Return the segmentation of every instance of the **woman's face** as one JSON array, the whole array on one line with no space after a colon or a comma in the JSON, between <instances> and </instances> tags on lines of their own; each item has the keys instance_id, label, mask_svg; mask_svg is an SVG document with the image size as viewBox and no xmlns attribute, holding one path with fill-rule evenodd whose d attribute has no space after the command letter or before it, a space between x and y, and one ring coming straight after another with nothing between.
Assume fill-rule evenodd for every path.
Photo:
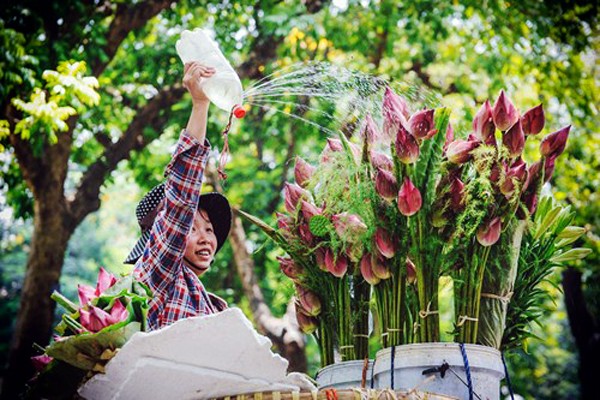
<instances>
[{"instance_id":1,"label":"woman's face","mask_svg":"<svg viewBox=\"0 0 600 400\"><path fill-rule=\"evenodd\" d=\"M189 267L199 276L208 270L216 252L217 241L212 224L209 219L207 213L201 209L195 213L192 227L186 238L186 246L184 255L184 259Z\"/></svg>"}]
</instances>

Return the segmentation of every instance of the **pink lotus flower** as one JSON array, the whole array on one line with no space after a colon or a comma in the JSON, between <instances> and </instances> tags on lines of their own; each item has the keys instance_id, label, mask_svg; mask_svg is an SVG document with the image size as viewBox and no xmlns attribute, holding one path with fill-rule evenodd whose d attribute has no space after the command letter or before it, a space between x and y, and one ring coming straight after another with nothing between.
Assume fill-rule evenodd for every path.
<instances>
[{"instance_id":1,"label":"pink lotus flower","mask_svg":"<svg viewBox=\"0 0 600 400\"><path fill-rule=\"evenodd\" d=\"M539 133L543 128L545 124L545 117L543 108L542 104L541 104L527 111L521 118L523 130L526 135L535 135Z\"/></svg>"},{"instance_id":2,"label":"pink lotus flower","mask_svg":"<svg viewBox=\"0 0 600 400\"><path fill-rule=\"evenodd\" d=\"M353 238L362 235L368 228L362 220L357 215L344 212L344 213L337 214L332 216L332 221L335 229L337 233L340 237L349 237Z\"/></svg>"},{"instance_id":3,"label":"pink lotus flower","mask_svg":"<svg viewBox=\"0 0 600 400\"><path fill-rule=\"evenodd\" d=\"M398 191L398 185L396 179L392 173L382 169L378 169L377 174L375 180L375 187L377 192L381 197L390 202L396 198Z\"/></svg>"},{"instance_id":4,"label":"pink lotus flower","mask_svg":"<svg viewBox=\"0 0 600 400\"><path fill-rule=\"evenodd\" d=\"M446 150L446 155L449 161L455 164L460 165L465 163L472 157L471 152L480 145L480 142L478 141L455 140L449 144Z\"/></svg>"},{"instance_id":5,"label":"pink lotus flower","mask_svg":"<svg viewBox=\"0 0 600 400\"><path fill-rule=\"evenodd\" d=\"M517 110L509 98L505 94L505 93L502 89L498 97L492 110L492 115L493 121L496 127L501 131L505 131L513 125L519 120L519 115Z\"/></svg>"},{"instance_id":6,"label":"pink lotus flower","mask_svg":"<svg viewBox=\"0 0 600 400\"><path fill-rule=\"evenodd\" d=\"M374 169L378 169L380 168L390 172L393 170L393 162L391 158L384 154L375 151L371 151L370 156L371 154L371 163Z\"/></svg>"},{"instance_id":7,"label":"pink lotus flower","mask_svg":"<svg viewBox=\"0 0 600 400\"><path fill-rule=\"evenodd\" d=\"M522 154L525 142L525 138L522 127L521 120L518 120L515 124L508 129L508 131L504 132L502 139L504 146L508 149L510 157L514 158Z\"/></svg>"},{"instance_id":8,"label":"pink lotus flower","mask_svg":"<svg viewBox=\"0 0 600 400\"><path fill-rule=\"evenodd\" d=\"M310 219L316 215L321 215L321 214L323 210L308 202L302 199L301 204L301 211L306 221L310 221Z\"/></svg>"},{"instance_id":9,"label":"pink lotus flower","mask_svg":"<svg viewBox=\"0 0 600 400\"><path fill-rule=\"evenodd\" d=\"M527 167L525 163L521 163L516 166L511 168L507 171L505 179L503 183L500 187L500 191L508 198L510 198L514 192L515 188L515 184L519 184L522 188L526 181L527 177Z\"/></svg>"},{"instance_id":10,"label":"pink lotus flower","mask_svg":"<svg viewBox=\"0 0 600 400\"><path fill-rule=\"evenodd\" d=\"M313 317L307 315L302 312L301 308L297 302L296 305L296 318L300 328L305 334L311 334L317 329L318 323L317 319Z\"/></svg>"},{"instance_id":11,"label":"pink lotus flower","mask_svg":"<svg viewBox=\"0 0 600 400\"><path fill-rule=\"evenodd\" d=\"M485 142L489 141L490 136L494 136L496 128L493 121L492 114L492 109L489 100L486 100L477 113L473 121L473 130L476 136L480 141Z\"/></svg>"},{"instance_id":12,"label":"pink lotus flower","mask_svg":"<svg viewBox=\"0 0 600 400\"><path fill-rule=\"evenodd\" d=\"M365 124L362 132L362 136L366 139L368 143L376 143L380 141L382 137L382 135L379 130L376 124L373 120L370 114L367 114L365 118Z\"/></svg>"},{"instance_id":13,"label":"pink lotus flower","mask_svg":"<svg viewBox=\"0 0 600 400\"><path fill-rule=\"evenodd\" d=\"M388 259L390 259L394 257L396 251L393 239L388 231L381 227L378 227L375 233L375 242L377 249L382 256Z\"/></svg>"},{"instance_id":14,"label":"pink lotus flower","mask_svg":"<svg viewBox=\"0 0 600 400\"><path fill-rule=\"evenodd\" d=\"M326 250L323 248L319 248L315 250L315 260L318 267L323 271L327 271L327 266L325 261L326 257Z\"/></svg>"},{"instance_id":15,"label":"pink lotus flower","mask_svg":"<svg viewBox=\"0 0 600 400\"><path fill-rule=\"evenodd\" d=\"M405 177L404 181L399 191L397 200L398 204L398 208L401 213L406 216L411 216L420 210L422 204L422 200L421 195L419 191L414 185L408 177Z\"/></svg>"},{"instance_id":16,"label":"pink lotus flower","mask_svg":"<svg viewBox=\"0 0 600 400\"><path fill-rule=\"evenodd\" d=\"M451 182L449 192L450 190L451 205L453 209L457 211L463 208L464 204L464 183L460 179L455 177Z\"/></svg>"},{"instance_id":17,"label":"pink lotus flower","mask_svg":"<svg viewBox=\"0 0 600 400\"><path fill-rule=\"evenodd\" d=\"M415 138L406 130L401 123L398 129L395 143L396 155L400 161L406 164L410 164L416 162L419 156L419 146Z\"/></svg>"},{"instance_id":18,"label":"pink lotus flower","mask_svg":"<svg viewBox=\"0 0 600 400\"><path fill-rule=\"evenodd\" d=\"M110 325L123 321L128 318L129 314L127 310L123 305L120 300L116 300L110 312L109 313L98 307L94 306L89 306L89 309L83 308L79 309L80 316L79 320L82 326L90 332L97 332Z\"/></svg>"},{"instance_id":19,"label":"pink lotus flower","mask_svg":"<svg viewBox=\"0 0 600 400\"><path fill-rule=\"evenodd\" d=\"M291 184L286 182L284 186L284 202L286 210L291 214L295 213L298 206L299 201L302 199L308 199L309 195L307 191L303 189L299 186L295 184Z\"/></svg>"},{"instance_id":20,"label":"pink lotus flower","mask_svg":"<svg viewBox=\"0 0 600 400\"><path fill-rule=\"evenodd\" d=\"M296 157L296 161L294 171L295 179L298 185L304 188L307 186L309 180L312 176L316 168L308 163L300 157Z\"/></svg>"},{"instance_id":21,"label":"pink lotus flower","mask_svg":"<svg viewBox=\"0 0 600 400\"><path fill-rule=\"evenodd\" d=\"M376 285L381 281L374 273L372 267L371 261L372 255L368 254L364 254L360 262L360 271L365 281L371 285Z\"/></svg>"},{"instance_id":22,"label":"pink lotus flower","mask_svg":"<svg viewBox=\"0 0 600 400\"><path fill-rule=\"evenodd\" d=\"M545 157L553 156L558 157L564 151L571 126L570 125L563 128L544 137L540 145L540 150L541 154Z\"/></svg>"},{"instance_id":23,"label":"pink lotus flower","mask_svg":"<svg viewBox=\"0 0 600 400\"><path fill-rule=\"evenodd\" d=\"M291 258L287 257L279 257L278 255L277 259L280 264L280 270L288 277L294 281L298 281L299 277L303 274L303 269L294 262Z\"/></svg>"},{"instance_id":24,"label":"pink lotus flower","mask_svg":"<svg viewBox=\"0 0 600 400\"><path fill-rule=\"evenodd\" d=\"M435 129L434 118L435 109L428 109L419 111L411 116L408 122L408 127L411 134L417 139L427 139L432 137L437 133L437 129Z\"/></svg>"},{"instance_id":25,"label":"pink lotus flower","mask_svg":"<svg viewBox=\"0 0 600 400\"><path fill-rule=\"evenodd\" d=\"M290 216L277 212L276 213L277 219L277 223L278 227L282 234L286 237L290 237L291 235L291 231L293 224L293 220Z\"/></svg>"},{"instance_id":26,"label":"pink lotus flower","mask_svg":"<svg viewBox=\"0 0 600 400\"><path fill-rule=\"evenodd\" d=\"M111 308L108 321L110 325L126 320L129 316L129 313L126 308L118 298Z\"/></svg>"},{"instance_id":27,"label":"pink lotus flower","mask_svg":"<svg viewBox=\"0 0 600 400\"><path fill-rule=\"evenodd\" d=\"M415 283L417 280L416 267L414 263L407 256L406 263L407 277L407 281L410 285L411 284Z\"/></svg>"},{"instance_id":28,"label":"pink lotus flower","mask_svg":"<svg viewBox=\"0 0 600 400\"><path fill-rule=\"evenodd\" d=\"M449 122L448 124L445 136L445 142L443 148L445 154L447 148L450 143L454 141L454 133L452 125Z\"/></svg>"},{"instance_id":29,"label":"pink lotus flower","mask_svg":"<svg viewBox=\"0 0 600 400\"><path fill-rule=\"evenodd\" d=\"M37 373L38 372L42 372L46 367L53 359L53 358L45 354L40 355L31 357L31 361L33 366Z\"/></svg>"},{"instance_id":30,"label":"pink lotus flower","mask_svg":"<svg viewBox=\"0 0 600 400\"><path fill-rule=\"evenodd\" d=\"M313 292L297 284L296 285L296 289L298 296L299 303L302 309L306 315L315 317L319 315L321 311L321 303L319 297Z\"/></svg>"},{"instance_id":31,"label":"pink lotus flower","mask_svg":"<svg viewBox=\"0 0 600 400\"><path fill-rule=\"evenodd\" d=\"M374 275L378 278L382 280L390 279L391 275L391 271L390 269L379 257L373 256L371 260L372 270Z\"/></svg>"},{"instance_id":32,"label":"pink lotus flower","mask_svg":"<svg viewBox=\"0 0 600 400\"><path fill-rule=\"evenodd\" d=\"M501 229L501 219L498 217L496 217L479 228L476 235L477 241L483 246L490 246L496 243L500 237Z\"/></svg>"},{"instance_id":33,"label":"pink lotus flower","mask_svg":"<svg viewBox=\"0 0 600 400\"><path fill-rule=\"evenodd\" d=\"M321 154L321 162L326 163L330 160L329 154L336 152L344 152L344 148L342 142L338 139L334 139L328 138L327 143L324 149ZM360 160L362 152L362 148L354 143L349 143L350 148L355 160Z\"/></svg>"},{"instance_id":34,"label":"pink lotus flower","mask_svg":"<svg viewBox=\"0 0 600 400\"><path fill-rule=\"evenodd\" d=\"M331 249L327 249L325 255L325 264L327 269L330 273L336 277L341 278L344 276L347 271L349 262L345 255L339 253L336 258Z\"/></svg>"},{"instance_id":35,"label":"pink lotus flower","mask_svg":"<svg viewBox=\"0 0 600 400\"><path fill-rule=\"evenodd\" d=\"M116 279L115 276L107 271L102 267L100 268L95 289L89 286L85 285L78 285L78 295L81 305L83 306L95 298L99 296L116 283Z\"/></svg>"},{"instance_id":36,"label":"pink lotus flower","mask_svg":"<svg viewBox=\"0 0 600 400\"><path fill-rule=\"evenodd\" d=\"M556 156L550 156L544 160L544 181L545 183L549 182L552 176L554 171L555 165Z\"/></svg>"},{"instance_id":37,"label":"pink lotus flower","mask_svg":"<svg viewBox=\"0 0 600 400\"><path fill-rule=\"evenodd\" d=\"M311 246L314 241L314 236L310 230L308 223L301 223L298 227L298 231L301 238L305 243L306 244Z\"/></svg>"},{"instance_id":38,"label":"pink lotus flower","mask_svg":"<svg viewBox=\"0 0 600 400\"><path fill-rule=\"evenodd\" d=\"M382 108L384 120L383 127L383 133L386 138L390 140L394 137L399 126L406 123L410 115L407 105L403 98L397 95L388 87L386 87L384 95Z\"/></svg>"}]
</instances>

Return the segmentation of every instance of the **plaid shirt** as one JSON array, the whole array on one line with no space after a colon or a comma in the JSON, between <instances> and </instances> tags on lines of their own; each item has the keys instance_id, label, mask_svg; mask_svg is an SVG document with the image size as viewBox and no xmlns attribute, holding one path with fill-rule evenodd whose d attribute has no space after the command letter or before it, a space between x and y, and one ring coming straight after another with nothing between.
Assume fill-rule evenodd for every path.
<instances>
[{"instance_id":1,"label":"plaid shirt","mask_svg":"<svg viewBox=\"0 0 600 400\"><path fill-rule=\"evenodd\" d=\"M193 217L198 204L204 170L210 149L210 145L207 141L201 146L199 141L184 131L181 135L174 154L166 169L165 198L164 203L155 220L143 254L136 263L133 277L149 286L154 295L149 305L148 322L149 330L154 330L168 325L180 319L193 316L212 314L228 307L223 300L207 292L199 278L183 261L187 235L192 225Z\"/></svg>"}]
</instances>

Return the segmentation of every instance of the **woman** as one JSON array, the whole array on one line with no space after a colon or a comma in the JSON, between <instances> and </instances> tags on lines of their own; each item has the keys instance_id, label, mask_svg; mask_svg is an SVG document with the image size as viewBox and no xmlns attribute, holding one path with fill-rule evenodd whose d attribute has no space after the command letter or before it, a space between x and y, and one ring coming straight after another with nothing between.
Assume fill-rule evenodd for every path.
<instances>
[{"instance_id":1,"label":"woman","mask_svg":"<svg viewBox=\"0 0 600 400\"><path fill-rule=\"evenodd\" d=\"M201 87L202 81L214 75L215 69L193 62L185 64L183 84L191 95L193 108L186 128L181 134L174 154L165 172L166 181L151 190L140 202L136 209L136 215L142 230L142 236L124 263L135 264L134 277L149 286L153 293L148 315L149 330L161 328L183 318L211 314L222 310L228 306L225 301L207 292L199 278L210 266L217 251L221 248L229 233L231 222L231 211L227 198L217 193L200 194L203 174L211 145L205 140L209 102Z\"/></svg>"}]
</instances>

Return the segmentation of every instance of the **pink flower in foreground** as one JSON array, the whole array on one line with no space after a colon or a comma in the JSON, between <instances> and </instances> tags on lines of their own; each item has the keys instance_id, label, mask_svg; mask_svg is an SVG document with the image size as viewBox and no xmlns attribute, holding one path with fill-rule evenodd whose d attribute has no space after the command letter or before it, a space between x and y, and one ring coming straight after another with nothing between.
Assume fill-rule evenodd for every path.
<instances>
[{"instance_id":1,"label":"pink flower in foreground","mask_svg":"<svg viewBox=\"0 0 600 400\"><path fill-rule=\"evenodd\" d=\"M295 184L291 184L286 182L284 186L284 202L286 210L291 214L295 213L298 206L299 201L302 199L308 199L309 197L308 192L299 186Z\"/></svg>"},{"instance_id":2,"label":"pink flower in foreground","mask_svg":"<svg viewBox=\"0 0 600 400\"><path fill-rule=\"evenodd\" d=\"M519 120L519 114L517 110L509 98L508 98L503 90L501 90L500 94L496 101L492 110L492 115L493 121L496 127L501 131L505 131L513 125Z\"/></svg>"},{"instance_id":3,"label":"pink flower in foreground","mask_svg":"<svg viewBox=\"0 0 600 400\"><path fill-rule=\"evenodd\" d=\"M343 277L347 271L349 262L345 255L340 254L336 257L331 249L327 249L325 255L325 264L328 271L333 275L339 278Z\"/></svg>"},{"instance_id":4,"label":"pink flower in foreground","mask_svg":"<svg viewBox=\"0 0 600 400\"><path fill-rule=\"evenodd\" d=\"M295 180L301 187L305 188L309 180L312 176L316 168L308 163L300 157L296 157L296 161L294 171Z\"/></svg>"},{"instance_id":5,"label":"pink flower in foreground","mask_svg":"<svg viewBox=\"0 0 600 400\"><path fill-rule=\"evenodd\" d=\"M280 264L280 270L288 277L294 281L297 281L300 276L301 276L303 272L302 268L295 263L291 258L287 257L282 257L278 256L277 259Z\"/></svg>"},{"instance_id":6,"label":"pink flower in foreground","mask_svg":"<svg viewBox=\"0 0 600 400\"><path fill-rule=\"evenodd\" d=\"M405 124L410 115L407 105L403 98L397 95L388 87L386 87L383 99L382 111L383 113L383 133L386 138L390 140L393 138L400 124Z\"/></svg>"},{"instance_id":7,"label":"pink flower in foreground","mask_svg":"<svg viewBox=\"0 0 600 400\"><path fill-rule=\"evenodd\" d=\"M371 285L375 285L379 283L380 279L374 274L372 267L371 260L372 256L369 254L364 254L360 262L360 271L365 281Z\"/></svg>"},{"instance_id":8,"label":"pink flower in foreground","mask_svg":"<svg viewBox=\"0 0 600 400\"><path fill-rule=\"evenodd\" d=\"M459 210L464 206L464 183L460 179L455 177L452 181L450 185L450 189L451 205L455 212Z\"/></svg>"},{"instance_id":9,"label":"pink flower in foreground","mask_svg":"<svg viewBox=\"0 0 600 400\"><path fill-rule=\"evenodd\" d=\"M367 114L365 118L365 124L362 133L363 137L366 137L367 143L375 143L381 140L382 135L379 130L376 124L373 120L370 114Z\"/></svg>"},{"instance_id":10,"label":"pink flower in foreground","mask_svg":"<svg viewBox=\"0 0 600 400\"><path fill-rule=\"evenodd\" d=\"M446 150L449 144L454 141L454 133L452 125L449 122L448 124L445 136L445 142L443 146L444 153Z\"/></svg>"},{"instance_id":11,"label":"pink flower in foreground","mask_svg":"<svg viewBox=\"0 0 600 400\"><path fill-rule=\"evenodd\" d=\"M499 217L495 217L484 225L480 227L476 234L477 240L482 246L491 246L497 242L500 236L501 230L501 220Z\"/></svg>"},{"instance_id":12,"label":"pink flower in foreground","mask_svg":"<svg viewBox=\"0 0 600 400\"><path fill-rule=\"evenodd\" d=\"M314 205L304 200L302 200L301 208L302 214L304 217L306 221L310 221L311 218L322 213L322 209L318 208Z\"/></svg>"},{"instance_id":13,"label":"pink flower in foreground","mask_svg":"<svg viewBox=\"0 0 600 400\"><path fill-rule=\"evenodd\" d=\"M114 304L110 311L108 321L110 325L126 320L129 316L129 313L126 308L118 298Z\"/></svg>"},{"instance_id":14,"label":"pink flower in foreground","mask_svg":"<svg viewBox=\"0 0 600 400\"><path fill-rule=\"evenodd\" d=\"M411 284L415 283L417 279L416 268L415 264L407 257L406 261L407 277L407 281L410 285Z\"/></svg>"},{"instance_id":15,"label":"pink flower in foreground","mask_svg":"<svg viewBox=\"0 0 600 400\"><path fill-rule=\"evenodd\" d=\"M480 141L470 140L472 141L464 140L456 140L451 142L446 149L446 155L449 161L455 164L460 165L466 163L471 157L471 152L480 145Z\"/></svg>"},{"instance_id":16,"label":"pink flower in foreground","mask_svg":"<svg viewBox=\"0 0 600 400\"><path fill-rule=\"evenodd\" d=\"M375 233L375 242L377 249L382 256L388 259L390 259L394 256L396 251L393 239L388 231L381 227L378 227Z\"/></svg>"},{"instance_id":17,"label":"pink flower in foreground","mask_svg":"<svg viewBox=\"0 0 600 400\"><path fill-rule=\"evenodd\" d=\"M375 188L377 192L381 197L390 202L396 198L398 191L398 185L396 179L392 173L382 169L378 169L377 174L375 180Z\"/></svg>"},{"instance_id":18,"label":"pink flower in foreground","mask_svg":"<svg viewBox=\"0 0 600 400\"><path fill-rule=\"evenodd\" d=\"M305 334L311 334L317 329L318 323L317 319L313 317L307 315L302 312L301 308L297 302L296 305L296 318L300 328Z\"/></svg>"},{"instance_id":19,"label":"pink flower in foreground","mask_svg":"<svg viewBox=\"0 0 600 400\"><path fill-rule=\"evenodd\" d=\"M317 295L313 292L299 285L296 285L296 289L300 305L305 314L309 316L318 316L321 311L321 303Z\"/></svg>"},{"instance_id":20,"label":"pink flower in foreground","mask_svg":"<svg viewBox=\"0 0 600 400\"><path fill-rule=\"evenodd\" d=\"M382 280L389 279L391 276L391 271L389 267L378 257L377 256L373 256L371 260L372 270L375 276L380 279Z\"/></svg>"},{"instance_id":21,"label":"pink flower in foreground","mask_svg":"<svg viewBox=\"0 0 600 400\"><path fill-rule=\"evenodd\" d=\"M522 188L526 182L527 174L527 167L525 163L521 163L516 166L511 168L507 171L505 179L503 183L500 187L500 191L508 198L514 193L515 188L515 184L519 184Z\"/></svg>"},{"instance_id":22,"label":"pink flower in foreground","mask_svg":"<svg viewBox=\"0 0 600 400\"><path fill-rule=\"evenodd\" d=\"M374 169L378 169L380 168L390 172L393 170L393 162L391 158L384 154L376 151L371 151L371 163Z\"/></svg>"},{"instance_id":23,"label":"pink flower in foreground","mask_svg":"<svg viewBox=\"0 0 600 400\"><path fill-rule=\"evenodd\" d=\"M543 156L546 157L552 156L557 157L564 151L571 125L564 127L557 131L550 134L543 138L540 147L540 151Z\"/></svg>"},{"instance_id":24,"label":"pink flower in foreground","mask_svg":"<svg viewBox=\"0 0 600 400\"><path fill-rule=\"evenodd\" d=\"M340 237L354 237L362 235L368 228L358 215L344 212L339 214L333 215L331 219L334 225L335 230Z\"/></svg>"},{"instance_id":25,"label":"pink flower in foreground","mask_svg":"<svg viewBox=\"0 0 600 400\"><path fill-rule=\"evenodd\" d=\"M36 356L30 358L33 366L36 371L36 372L40 372L44 370L44 369L53 359L53 358L45 354L44 354Z\"/></svg>"},{"instance_id":26,"label":"pink flower in foreground","mask_svg":"<svg viewBox=\"0 0 600 400\"><path fill-rule=\"evenodd\" d=\"M437 133L434 122L434 109L425 109L417 112L411 116L408 122L408 127L410 132L415 138L420 139L426 139L430 138Z\"/></svg>"},{"instance_id":27,"label":"pink flower in foreground","mask_svg":"<svg viewBox=\"0 0 600 400\"><path fill-rule=\"evenodd\" d=\"M421 195L419 191L414 185L408 177L405 177L404 181L399 191L397 200L398 204L398 208L401 213L406 216L411 216L420 210L422 204L422 200Z\"/></svg>"},{"instance_id":28,"label":"pink flower in foreground","mask_svg":"<svg viewBox=\"0 0 600 400\"><path fill-rule=\"evenodd\" d=\"M397 132L395 144L396 154L398 158L402 163L406 164L410 164L416 162L419 156L419 146L414 136L407 131L401 123Z\"/></svg>"},{"instance_id":29,"label":"pink flower in foreground","mask_svg":"<svg viewBox=\"0 0 600 400\"><path fill-rule=\"evenodd\" d=\"M319 248L315 250L315 260L318 267L323 271L327 271L326 258L326 250L323 248Z\"/></svg>"},{"instance_id":30,"label":"pink flower in foreground","mask_svg":"<svg viewBox=\"0 0 600 400\"><path fill-rule=\"evenodd\" d=\"M524 133L527 135L535 135L539 133L543 128L545 124L545 117L543 108L542 104L541 104L529 110L523 115L521 119Z\"/></svg>"},{"instance_id":31,"label":"pink flower in foreground","mask_svg":"<svg viewBox=\"0 0 600 400\"><path fill-rule=\"evenodd\" d=\"M95 289L89 286L85 285L78 284L78 295L80 303L83 306L95 298L99 297L103 293L109 288L115 284L117 280L114 275L108 272L102 267L100 268Z\"/></svg>"},{"instance_id":32,"label":"pink flower in foreground","mask_svg":"<svg viewBox=\"0 0 600 400\"><path fill-rule=\"evenodd\" d=\"M477 113L474 118L472 124L475 135L480 141L485 142L489 139L489 137L494 135L496 128L493 121L492 114L492 109L488 99L486 100Z\"/></svg>"},{"instance_id":33,"label":"pink flower in foreground","mask_svg":"<svg viewBox=\"0 0 600 400\"><path fill-rule=\"evenodd\" d=\"M79 310L80 316L79 320L82 326L90 332L97 332L109 325L110 325L109 320L110 314L103 310L99 308L94 306L90 306L89 309L83 309L83 308Z\"/></svg>"}]
</instances>

